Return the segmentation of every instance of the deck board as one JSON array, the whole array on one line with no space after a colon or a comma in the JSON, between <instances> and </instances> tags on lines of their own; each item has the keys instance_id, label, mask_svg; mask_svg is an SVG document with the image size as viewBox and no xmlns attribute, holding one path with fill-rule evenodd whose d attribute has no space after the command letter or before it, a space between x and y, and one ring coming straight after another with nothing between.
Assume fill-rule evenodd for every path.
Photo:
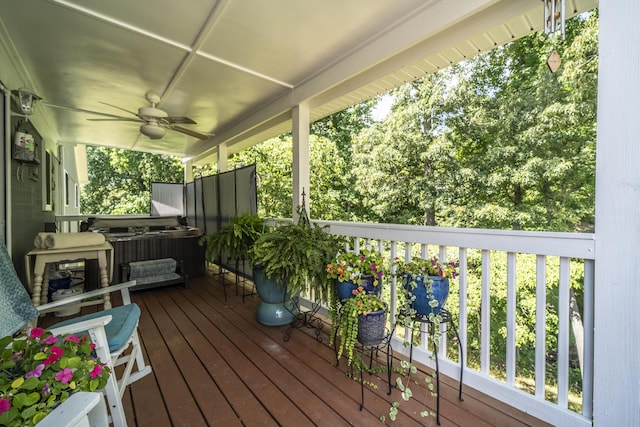
<instances>
[{"instance_id":1,"label":"deck board","mask_svg":"<svg viewBox=\"0 0 640 427\"><path fill-rule=\"evenodd\" d=\"M387 418L391 402L401 400L399 391L394 386L391 396L387 395L388 387L386 373L365 374L365 379L375 384L377 388L365 387L365 408L360 412L360 384L347 376L348 369L344 357L336 367L335 353L328 345L328 324L320 333L321 343L311 329L294 329L289 342L284 341L286 327L270 327L259 324L255 319L256 308L260 300L258 296L241 297L228 286L226 302L220 276L207 275L199 278L192 278L190 289L174 286L132 292L132 300L140 306L142 313L139 329L145 357L152 367L154 372L128 387L123 398L128 424L135 427L196 426L362 426L381 425L380 416L386 416L386 424L396 426L436 426L435 417L421 418L419 413L425 407L415 399L401 403L398 419L393 423ZM463 388L463 403L457 400L457 381L443 376L441 383L441 426L546 426L542 422L468 387ZM432 411L435 407L435 399L425 387L413 385L414 395L422 396ZM49 317L40 322L45 326L55 320ZM395 354L394 366L399 366L398 358L404 358ZM378 362L384 364L384 355L380 355ZM392 382L399 375L394 372Z\"/></svg>"}]
</instances>

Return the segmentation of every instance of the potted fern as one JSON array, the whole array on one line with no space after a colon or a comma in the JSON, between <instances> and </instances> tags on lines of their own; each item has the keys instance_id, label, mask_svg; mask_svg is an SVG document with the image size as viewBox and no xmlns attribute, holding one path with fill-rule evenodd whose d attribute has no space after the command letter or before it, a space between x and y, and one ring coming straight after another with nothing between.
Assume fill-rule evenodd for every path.
<instances>
[{"instance_id":1,"label":"potted fern","mask_svg":"<svg viewBox=\"0 0 640 427\"><path fill-rule=\"evenodd\" d=\"M280 301L286 310L290 311L295 304L291 304L291 298L303 291L309 291L316 301L328 301L329 290L326 278L326 266L329 261L334 258L341 245L341 240L337 237L328 233L325 227L310 223L305 210L302 205L298 210L301 219L297 224L291 223L279 225L262 234L255 243L250 251L250 255L254 263L254 268L263 271L264 277L272 281L276 288L275 293L281 296ZM266 319L259 314L258 320L264 324L288 324L287 319ZM294 308L293 317L297 314Z\"/></svg>"},{"instance_id":2,"label":"potted fern","mask_svg":"<svg viewBox=\"0 0 640 427\"><path fill-rule=\"evenodd\" d=\"M230 219L228 226L224 227L213 233L205 235L201 238L199 243L206 246L205 256L208 261L213 263L226 253L231 260L249 260L249 250L262 233L264 228L264 222L257 214L243 213Z\"/></svg>"}]
</instances>

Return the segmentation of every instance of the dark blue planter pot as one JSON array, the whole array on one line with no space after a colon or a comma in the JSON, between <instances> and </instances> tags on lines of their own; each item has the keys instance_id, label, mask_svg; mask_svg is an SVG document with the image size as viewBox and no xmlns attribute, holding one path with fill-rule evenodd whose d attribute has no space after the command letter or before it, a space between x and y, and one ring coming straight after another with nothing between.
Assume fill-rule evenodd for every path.
<instances>
[{"instance_id":1,"label":"dark blue planter pot","mask_svg":"<svg viewBox=\"0 0 640 427\"><path fill-rule=\"evenodd\" d=\"M254 275L256 290L262 300L258 307L257 313L256 317L259 323L269 326L280 326L289 324L292 322L297 311L296 305L292 302L291 295L285 291L284 287L279 284L274 280L267 277L264 273L264 269L258 267L254 267Z\"/></svg>"},{"instance_id":2,"label":"dark blue planter pot","mask_svg":"<svg viewBox=\"0 0 640 427\"><path fill-rule=\"evenodd\" d=\"M342 282L336 279L335 284L338 297L340 301L354 297L353 291L357 289L361 285L367 293L378 295L380 294L382 288L380 278L378 281L378 285L376 286L373 285L374 280L374 276L363 276L362 279L362 283L363 284L359 285L352 281L346 281Z\"/></svg>"},{"instance_id":3,"label":"dark blue planter pot","mask_svg":"<svg viewBox=\"0 0 640 427\"><path fill-rule=\"evenodd\" d=\"M431 284L425 284L423 275L416 275L406 274L403 278L403 287L412 294L415 298L411 306L419 315L426 316L432 313L437 316L445 304L449 294L449 279L439 276L426 276ZM430 302L434 298L439 304L435 307L431 307Z\"/></svg>"},{"instance_id":4,"label":"dark blue planter pot","mask_svg":"<svg viewBox=\"0 0 640 427\"><path fill-rule=\"evenodd\" d=\"M358 333L357 338L360 343L365 346L371 346L378 345L386 337L386 332L387 310L378 310L380 311L372 312L365 316L360 314L358 317Z\"/></svg>"}]
</instances>

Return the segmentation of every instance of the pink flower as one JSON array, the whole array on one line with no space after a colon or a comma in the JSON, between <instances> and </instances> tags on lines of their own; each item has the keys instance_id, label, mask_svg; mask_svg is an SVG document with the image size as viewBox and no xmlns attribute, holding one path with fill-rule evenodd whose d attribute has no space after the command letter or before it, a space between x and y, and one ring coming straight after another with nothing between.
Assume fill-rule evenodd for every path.
<instances>
[{"instance_id":1,"label":"pink flower","mask_svg":"<svg viewBox=\"0 0 640 427\"><path fill-rule=\"evenodd\" d=\"M35 377L36 378L40 377L45 366L44 364L38 364L35 369L31 371L26 373L25 376L27 378Z\"/></svg>"},{"instance_id":2,"label":"pink flower","mask_svg":"<svg viewBox=\"0 0 640 427\"><path fill-rule=\"evenodd\" d=\"M46 359L44 360L44 364L47 365L55 363L56 361L62 357L64 353L63 349L57 346L53 346L50 350L51 355Z\"/></svg>"},{"instance_id":3,"label":"pink flower","mask_svg":"<svg viewBox=\"0 0 640 427\"><path fill-rule=\"evenodd\" d=\"M11 406L9 399L4 398L0 398L0 414L1 414L9 410Z\"/></svg>"},{"instance_id":4,"label":"pink flower","mask_svg":"<svg viewBox=\"0 0 640 427\"><path fill-rule=\"evenodd\" d=\"M93 369L91 370L90 374L90 378L93 379L98 376L101 375L103 368L103 366L98 364L99 365L95 365Z\"/></svg>"},{"instance_id":5,"label":"pink flower","mask_svg":"<svg viewBox=\"0 0 640 427\"><path fill-rule=\"evenodd\" d=\"M42 343L47 345L54 344L58 342L58 338L52 335L47 337L41 341Z\"/></svg>"},{"instance_id":6,"label":"pink flower","mask_svg":"<svg viewBox=\"0 0 640 427\"><path fill-rule=\"evenodd\" d=\"M44 330L43 328L35 327L37 328L32 328L29 335L30 338L40 338L44 332Z\"/></svg>"},{"instance_id":7,"label":"pink flower","mask_svg":"<svg viewBox=\"0 0 640 427\"><path fill-rule=\"evenodd\" d=\"M71 369L69 368L65 368L57 373L56 372L55 378L56 380L61 382L64 384L68 383L72 379L73 373Z\"/></svg>"},{"instance_id":8,"label":"pink flower","mask_svg":"<svg viewBox=\"0 0 640 427\"><path fill-rule=\"evenodd\" d=\"M80 343L80 339L75 335L71 334L73 335L69 335L64 338L64 341L72 341L76 343Z\"/></svg>"}]
</instances>

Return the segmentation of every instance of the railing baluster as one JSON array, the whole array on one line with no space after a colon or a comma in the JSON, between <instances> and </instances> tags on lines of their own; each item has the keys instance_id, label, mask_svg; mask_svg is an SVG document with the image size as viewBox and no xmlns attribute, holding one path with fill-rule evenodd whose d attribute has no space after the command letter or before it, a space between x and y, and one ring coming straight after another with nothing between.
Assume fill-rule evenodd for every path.
<instances>
[{"instance_id":1,"label":"railing baluster","mask_svg":"<svg viewBox=\"0 0 640 427\"><path fill-rule=\"evenodd\" d=\"M569 359L569 314L570 298L570 267L569 259L565 257L560 257L560 263L558 309L558 339L557 380L558 406L564 409L568 408Z\"/></svg>"},{"instance_id":2,"label":"railing baluster","mask_svg":"<svg viewBox=\"0 0 640 427\"><path fill-rule=\"evenodd\" d=\"M594 325L594 321L593 317L595 300L594 295L595 262L592 260L584 260L584 302L583 313L585 313L583 321L584 328L583 367L582 376L583 380L582 385L582 413L587 419L591 419L593 415L593 382L594 360L594 339L593 335Z\"/></svg>"},{"instance_id":3,"label":"railing baluster","mask_svg":"<svg viewBox=\"0 0 640 427\"><path fill-rule=\"evenodd\" d=\"M545 385L546 361L546 256L537 254L536 259L536 340L535 363L535 394L539 399L544 399Z\"/></svg>"},{"instance_id":4,"label":"railing baluster","mask_svg":"<svg viewBox=\"0 0 640 427\"><path fill-rule=\"evenodd\" d=\"M459 287L459 323L458 327L462 350L464 355L468 353L467 343L468 329L467 312L468 308L467 299L467 276L468 272L467 267L467 248L459 248L459 275L458 279ZM468 359L468 357L464 357L465 367Z\"/></svg>"},{"instance_id":5,"label":"railing baluster","mask_svg":"<svg viewBox=\"0 0 640 427\"><path fill-rule=\"evenodd\" d=\"M506 320L507 324L506 351L506 384L510 386L515 386L516 366L516 297L517 291L516 254L510 251L507 255L507 305Z\"/></svg>"},{"instance_id":6,"label":"railing baluster","mask_svg":"<svg viewBox=\"0 0 640 427\"><path fill-rule=\"evenodd\" d=\"M480 372L486 376L489 376L490 372L490 309L491 305L490 298L490 250L482 250L482 258L481 299L481 325Z\"/></svg>"}]
</instances>

